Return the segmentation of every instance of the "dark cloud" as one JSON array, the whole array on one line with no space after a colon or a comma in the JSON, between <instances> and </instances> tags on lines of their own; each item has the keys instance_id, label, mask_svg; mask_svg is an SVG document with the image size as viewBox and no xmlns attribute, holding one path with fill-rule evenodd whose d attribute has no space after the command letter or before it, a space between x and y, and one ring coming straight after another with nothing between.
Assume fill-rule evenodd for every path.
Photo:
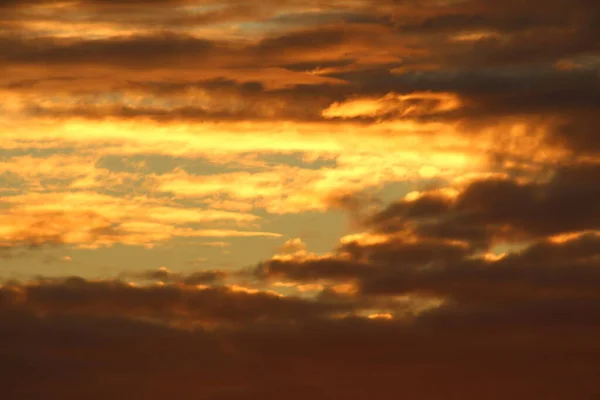
<instances>
[{"instance_id":1,"label":"dark cloud","mask_svg":"<svg viewBox=\"0 0 600 400\"><path fill-rule=\"evenodd\" d=\"M241 276L213 269L184 275L163 269L122 276L142 283L74 278L2 283L0 295L0 389L8 399L119 399L123 398L234 399L353 399L403 397L419 400L598 399L600 312L600 168L597 162L600 100L599 60L600 8L597 0L550 0L540 3L517 0L314 2L296 1L248 3L165 0L94 0L73 2L59 13L31 14L34 5L58 5L54 0L0 0L0 86L7 93L22 97L27 118L149 118L159 121L248 120L340 122L334 118L324 120L320 112L333 103L365 97L428 92L432 95L407 102L418 111L407 116L401 100L385 114L351 120L358 125L402 118L420 122L446 122L476 143L480 131L512 123L544 131L544 144L571 151L546 180L508 174L503 178L477 179L465 185L455 198L433 190L412 201L401 200L373 213L374 200L345 192L328 200L331 206L348 210L367 235L344 241L328 255L293 255L260 262L249 279L262 290L223 285ZM1 240L0 253L46 244L64 244L74 229L63 213L46 214ZM93 213L75 217L94 221L88 240L111 242L126 234L120 226ZM52 35L76 21L113 29L114 36L74 35L68 38ZM321 283L324 291L284 297L266 290L275 280L287 285ZM213 28L244 20L235 39L226 32L218 39L183 33L190 28ZM499 130L492 156L499 162L511 156L506 132ZM440 110L439 93L451 93L460 105ZM121 31L125 26L145 32L132 34ZM195 102L193 93L201 93L205 103ZM144 100L130 105L128 94ZM491 251L508 253L501 257L489 256Z\"/></svg>"},{"instance_id":2,"label":"dark cloud","mask_svg":"<svg viewBox=\"0 0 600 400\"><path fill-rule=\"evenodd\" d=\"M207 271L199 271L188 275L183 279L183 283L189 285L196 285L209 283L213 283L223 279L227 277L227 273L223 271L213 270Z\"/></svg>"},{"instance_id":3,"label":"dark cloud","mask_svg":"<svg viewBox=\"0 0 600 400\"><path fill-rule=\"evenodd\" d=\"M362 260L370 264L390 266L400 268L416 265L425 265L435 262L449 262L453 260L459 260L474 252L467 246L435 241L422 240L418 242L405 241L404 239L398 239L383 243L366 245L353 242L340 246L339 251L352 255L352 259Z\"/></svg>"},{"instance_id":4,"label":"dark cloud","mask_svg":"<svg viewBox=\"0 0 600 400\"><path fill-rule=\"evenodd\" d=\"M2 52L0 63L30 65L41 64L64 65L94 65L101 66L112 65L130 68L146 68L152 65L159 65L176 67L182 63L209 57L214 51L215 45L212 41L185 36L166 33L165 34L105 39L73 41L61 40L48 38L28 39L5 36L0 38L0 48Z\"/></svg>"},{"instance_id":5,"label":"dark cloud","mask_svg":"<svg viewBox=\"0 0 600 400\"><path fill-rule=\"evenodd\" d=\"M379 249L387 258L386 263L372 259L359 270L348 260L338 260L338 269L344 261L350 274L334 274L326 267L334 261L279 261L275 263L280 278L287 272L286 279L312 280L337 279L341 282L358 281L359 291L355 296L367 305L383 307L387 299L418 295L425 299L444 299L444 305L421 313L406 320L397 313L398 321L371 326L349 323L350 319L338 323L346 324L343 337L335 339L347 344L348 349L358 347L389 368L403 360L414 366L422 366L429 371L440 362L461 369L476 365L486 370L503 365L529 364L537 372L549 365L543 362L561 354L572 362L580 355L593 350L583 350L587 340L594 349L594 336L600 327L600 299L597 288L600 283L600 239L598 235L589 234L562 242L540 241L521 251L516 251L496 261L475 257L453 258L425 264L426 259L413 265L395 250ZM525 396L514 379L503 373L491 378L475 392L506 383L517 396ZM469 399L473 393L470 379L479 376L474 370L469 376L469 390L447 386L452 392ZM374 353L371 345L386 342L389 333L395 344L384 345L387 356ZM321 329L309 336L316 343L331 350L332 343L323 340ZM592 387L577 380L564 385L564 391L578 387L586 393ZM440 386L430 392L416 389L415 398L435 397ZM361 344L346 343L357 327L361 337ZM359 363L361 354L351 353L352 360ZM489 397L500 396L501 391L494 390ZM537 379L537 373L532 373L527 380ZM336 298L324 292L321 298ZM541 386L532 398L539 398ZM343 360L348 354L335 355ZM331 326L323 331L333 333ZM543 396L565 396L549 393ZM483 379L489 376L480 370ZM285 357L294 357L288 351Z\"/></svg>"},{"instance_id":6,"label":"dark cloud","mask_svg":"<svg viewBox=\"0 0 600 400\"><path fill-rule=\"evenodd\" d=\"M276 260L265 262L258 270L259 276L308 282L319 281L349 282L356 281L362 294L368 296L419 294L423 296L457 301L464 308L484 305L490 307L532 304L549 299L556 301L596 301L600 299L596 289L600 282L600 238L596 235L584 235L562 243L540 241L520 252L511 253L495 261L475 256L465 247L440 244L407 244L399 240L377 245L362 245L354 243L341 247L344 254L351 253L352 259L333 257L327 260L286 261Z\"/></svg>"},{"instance_id":7,"label":"dark cloud","mask_svg":"<svg viewBox=\"0 0 600 400\"><path fill-rule=\"evenodd\" d=\"M596 199L600 197L600 169L596 163L558 168L548 183L527 183L521 184L509 179L478 180L471 183L453 200L426 195L414 202L403 201L393 204L371 218L372 225L383 232L394 232L410 225L414 230L425 237L465 240L476 245L486 245L495 240L516 241L558 234L598 229L600 222L600 212Z\"/></svg>"},{"instance_id":8,"label":"dark cloud","mask_svg":"<svg viewBox=\"0 0 600 400\"><path fill-rule=\"evenodd\" d=\"M80 278L75 277L67 279L47 280L25 284L9 284L0 289L6 309L24 309L46 314L79 314L91 316L113 316L137 318L148 318L167 321L180 321L188 323L229 323L233 324L272 320L281 322L324 317L332 313L352 310L348 304L339 305L302 300L297 298L281 298L274 294L265 292L256 292L218 287L199 289L176 285L152 286L135 286L119 281L90 281ZM208 277L206 273L187 276L184 280L196 280Z\"/></svg>"},{"instance_id":9,"label":"dark cloud","mask_svg":"<svg viewBox=\"0 0 600 400\"><path fill-rule=\"evenodd\" d=\"M329 256L317 258L275 259L262 262L255 271L259 277L304 282L355 282L363 295L370 296L415 294L457 302L462 307L493 307L533 303L550 299L554 301L597 301L596 287L600 284L600 240L596 233L600 228L600 212L597 205L600 172L596 163L558 168L546 183L521 183L508 179L494 179L476 180L469 184L455 197L446 197L436 192L427 193L413 201L401 200L363 220L365 227L387 239L372 241L360 239L346 240ZM502 247L508 254L489 258L488 251L499 252Z\"/></svg>"},{"instance_id":10,"label":"dark cloud","mask_svg":"<svg viewBox=\"0 0 600 400\"><path fill-rule=\"evenodd\" d=\"M369 223L378 226L380 230L387 231L400 231L403 227L403 220L417 220L434 218L442 215L448 211L452 203L451 199L440 194L425 194L412 201L401 201L390 204L383 210L375 214L369 218Z\"/></svg>"},{"instance_id":11,"label":"dark cloud","mask_svg":"<svg viewBox=\"0 0 600 400\"><path fill-rule=\"evenodd\" d=\"M460 260L426 268L415 268L405 264L398 268L388 268L373 279L366 278L362 287L365 293L393 294L412 293L419 293L453 299L467 306L474 304L497 304L503 306L510 304L524 304L550 299L569 301L573 299L598 300L598 294L596 288L600 282L600 238L594 235L584 236L580 238L560 244L541 242L534 245L521 252L510 254L497 261L485 261L480 259Z\"/></svg>"},{"instance_id":12,"label":"dark cloud","mask_svg":"<svg viewBox=\"0 0 600 400\"><path fill-rule=\"evenodd\" d=\"M389 92L406 93L431 91L436 92L448 92L457 94L463 104L458 110L435 115L435 118L467 119L480 117L521 116L542 113L546 114L567 115L571 112L582 112L594 110L600 105L599 92L599 78L595 67L586 67L565 71L558 70L552 66L536 65L479 68L441 69L429 71L418 71L395 74L386 69L377 69L336 73L331 76L354 83L366 95L375 95Z\"/></svg>"},{"instance_id":13,"label":"dark cloud","mask_svg":"<svg viewBox=\"0 0 600 400\"><path fill-rule=\"evenodd\" d=\"M175 68L175 69L194 66L199 69L209 66L228 67L249 67L286 65L318 60L323 62L330 61L339 54L339 48L342 44L348 52L358 51L364 53L373 39L386 33L385 29L375 26L359 24L350 26L338 25L312 28L290 32L262 39L256 43L242 44L232 42L201 39L194 36L171 32L155 33L144 35L124 35L101 39L75 40L57 39L49 37L35 38L27 38L14 35L4 35L0 37L0 48L2 52L0 64L9 65L37 65L41 64L64 65L86 65L109 66L146 69L157 66ZM389 37L376 46L382 48L399 41Z\"/></svg>"},{"instance_id":14,"label":"dark cloud","mask_svg":"<svg viewBox=\"0 0 600 400\"><path fill-rule=\"evenodd\" d=\"M487 311L473 310L468 312L446 309L422 317L410 324L349 318L335 321L316 321L291 326L255 325L232 330L185 330L138 320L67 316L38 317L22 312L0 313L0 338L5 345L1 347L3 391L15 398L45 397L51 399L85 397L90 399L117 398L138 395L151 399L172 396L179 398L244 399L273 398L283 395L292 400L306 398L325 399L337 395L356 400L371 396L381 397L400 392L412 398L425 400L442 396L449 399L503 399L507 397L557 400L567 398L575 391L580 399L593 400L599 393L596 383L598 364L597 335L600 329L597 305L572 304L566 308L547 303L539 306ZM560 325L548 322L562 318Z\"/></svg>"},{"instance_id":15,"label":"dark cloud","mask_svg":"<svg viewBox=\"0 0 600 400\"><path fill-rule=\"evenodd\" d=\"M323 279L339 280L343 281L377 272L361 262L342 260L332 258L330 259L298 261L270 260L262 263L256 267L255 272L256 276L262 278L270 278L291 279L297 281L317 281Z\"/></svg>"}]
</instances>

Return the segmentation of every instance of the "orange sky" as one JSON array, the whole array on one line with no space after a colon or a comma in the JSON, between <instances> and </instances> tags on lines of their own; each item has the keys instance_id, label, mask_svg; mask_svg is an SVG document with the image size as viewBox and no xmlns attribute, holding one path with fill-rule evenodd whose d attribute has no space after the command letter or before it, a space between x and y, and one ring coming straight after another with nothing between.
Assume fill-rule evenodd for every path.
<instances>
[{"instance_id":1,"label":"orange sky","mask_svg":"<svg viewBox=\"0 0 600 400\"><path fill-rule=\"evenodd\" d=\"M0 340L7 345L0 352L0 386L10 399L130 398L225 399L353 399L405 397L412 399L600 399L598 334L600 325L600 45L600 4L595 0L304 0L245 2L234 0L0 0Z\"/></svg>"}]
</instances>

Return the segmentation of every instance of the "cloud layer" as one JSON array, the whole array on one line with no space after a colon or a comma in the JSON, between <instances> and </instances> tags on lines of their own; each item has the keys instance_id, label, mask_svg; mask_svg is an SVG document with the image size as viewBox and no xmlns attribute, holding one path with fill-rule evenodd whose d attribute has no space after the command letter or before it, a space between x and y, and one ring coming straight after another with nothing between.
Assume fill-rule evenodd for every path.
<instances>
[{"instance_id":1,"label":"cloud layer","mask_svg":"<svg viewBox=\"0 0 600 400\"><path fill-rule=\"evenodd\" d=\"M595 0L548 0L542 3L513 0L350 0L336 1L88 0L0 0L0 348L0 389L8 399L308 399L495 399L594 400L600 398L600 293L600 4Z\"/></svg>"}]
</instances>

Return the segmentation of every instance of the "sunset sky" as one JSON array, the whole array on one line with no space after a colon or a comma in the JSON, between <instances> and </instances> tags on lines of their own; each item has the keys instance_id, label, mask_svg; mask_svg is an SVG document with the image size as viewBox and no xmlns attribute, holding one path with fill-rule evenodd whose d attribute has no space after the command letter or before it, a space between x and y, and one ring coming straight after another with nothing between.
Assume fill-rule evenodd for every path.
<instances>
[{"instance_id":1,"label":"sunset sky","mask_svg":"<svg viewBox=\"0 0 600 400\"><path fill-rule=\"evenodd\" d=\"M8 400L50 399L235 399L600 400L600 4L599 0L95 0L0 0L0 390Z\"/></svg>"}]
</instances>

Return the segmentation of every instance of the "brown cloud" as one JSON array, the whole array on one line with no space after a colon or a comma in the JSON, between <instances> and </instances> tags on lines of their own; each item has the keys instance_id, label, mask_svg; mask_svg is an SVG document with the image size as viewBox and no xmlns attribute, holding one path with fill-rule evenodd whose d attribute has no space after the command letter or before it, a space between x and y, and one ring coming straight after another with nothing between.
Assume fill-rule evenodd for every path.
<instances>
[{"instance_id":1,"label":"brown cloud","mask_svg":"<svg viewBox=\"0 0 600 400\"><path fill-rule=\"evenodd\" d=\"M597 0L500 1L492 0L273 1L97 0L62 2L51 0L0 0L0 141L7 156L0 165L10 184L0 205L0 256L44 243L97 248L117 244L150 246L180 237L281 236L255 227L261 222L275 228L274 215L342 208L351 212L355 228L330 253L312 254L313 245L294 238L248 273L213 270L179 273L164 269L118 275L136 282L75 277L4 282L0 285L0 389L7 399L179 398L184 399L354 399L403 397L416 400L599 399L600 317L600 169L598 164L600 12ZM167 157L208 162L213 173L174 167L155 174L114 173L93 163L109 154ZM407 196L384 207L372 198L398 190ZM18 156L34 150L53 156ZM130 197L132 183L144 194ZM63 158L63 148L81 155ZM224 242L206 242L199 245L224 246ZM394 181L402 189L382 187Z\"/></svg>"},{"instance_id":2,"label":"brown cloud","mask_svg":"<svg viewBox=\"0 0 600 400\"><path fill-rule=\"evenodd\" d=\"M597 164L590 164L559 168L547 183L527 183L521 184L509 179L478 180L471 183L454 199L426 195L414 201L401 201L372 217L373 226L384 232L391 232L406 228L410 225L418 233L425 236L469 241L474 244L487 244L492 240L515 241L564 233L599 229L598 193L600 171Z\"/></svg>"},{"instance_id":3,"label":"brown cloud","mask_svg":"<svg viewBox=\"0 0 600 400\"><path fill-rule=\"evenodd\" d=\"M535 303L547 299L558 299L567 302L573 299L597 300L597 293L595 289L600 281L600 268L598 247L600 243L600 237L596 235L584 235L579 238L558 244L546 241L537 243L521 252L507 255L495 261L480 259L444 261L427 268L419 268L395 255L393 251L383 253L389 266L394 261L402 265L397 268L387 267L377 276L372 279L367 276L362 287L365 293L384 293L388 294L417 293L451 298L467 306L480 303L501 305Z\"/></svg>"},{"instance_id":4,"label":"brown cloud","mask_svg":"<svg viewBox=\"0 0 600 400\"><path fill-rule=\"evenodd\" d=\"M186 67L205 68L209 66L246 68L275 66L303 62L322 62L336 60L340 57L347 57L344 53L355 53L357 57L365 57L374 38L383 36L383 40L378 41L377 47L382 51L401 44L400 39L386 34L386 28L375 25L358 24L346 26L328 26L285 33L275 37L268 37L253 43L209 40L190 35L169 32L140 35L125 35L118 37L91 40L79 39L62 39L49 37L37 38L27 38L10 35L0 36L0 47L3 51L0 61L3 66L47 64L65 66L89 66L145 69L155 67L183 69Z\"/></svg>"},{"instance_id":5,"label":"brown cloud","mask_svg":"<svg viewBox=\"0 0 600 400\"><path fill-rule=\"evenodd\" d=\"M44 314L78 314L90 316L141 318L150 318L159 321L171 321L189 324L229 324L250 323L254 321L292 321L300 319L324 317L333 313L352 311L352 307L345 304L337 304L282 297L270 292L247 289L237 286L196 288L196 281L201 280L207 283L210 272L201 272L183 277L184 286L174 284L154 286L136 286L120 281L92 281L74 277L65 279L45 280L21 284L10 284L1 288L5 309L22 309Z\"/></svg>"},{"instance_id":6,"label":"brown cloud","mask_svg":"<svg viewBox=\"0 0 600 400\"><path fill-rule=\"evenodd\" d=\"M507 178L476 179L458 190L440 190L428 192L399 201L363 220L368 232L345 236L333 253L320 256L301 254L264 261L255 270L256 276L269 280L330 284L351 283L365 296L389 296L418 295L458 302L459 307L495 308L517 304L534 306L546 300L559 302L597 301L595 288L600 282L600 247L597 203L598 171L596 163L558 168L547 181L521 183Z\"/></svg>"},{"instance_id":7,"label":"brown cloud","mask_svg":"<svg viewBox=\"0 0 600 400\"><path fill-rule=\"evenodd\" d=\"M443 309L409 323L351 318L309 322L293 325L256 324L231 330L189 330L163 326L140 320L79 315L58 315L42 317L16 311L0 313L0 337L5 345L0 351L4 361L2 379L4 392L14 397L35 397L43 394L49 399L82 396L92 399L141 395L150 399L174 396L184 399L202 398L233 399L275 398L283 393L292 400L306 398L324 399L337 395L356 400L371 396L383 397L400 392L413 398L425 400L442 396L451 399L476 399L482 397L498 400L508 397L561 400L575 393L583 399L592 399L599 394L596 382L598 367L598 304L588 303L557 304L550 301L533 307L513 307L487 311Z\"/></svg>"}]
</instances>

